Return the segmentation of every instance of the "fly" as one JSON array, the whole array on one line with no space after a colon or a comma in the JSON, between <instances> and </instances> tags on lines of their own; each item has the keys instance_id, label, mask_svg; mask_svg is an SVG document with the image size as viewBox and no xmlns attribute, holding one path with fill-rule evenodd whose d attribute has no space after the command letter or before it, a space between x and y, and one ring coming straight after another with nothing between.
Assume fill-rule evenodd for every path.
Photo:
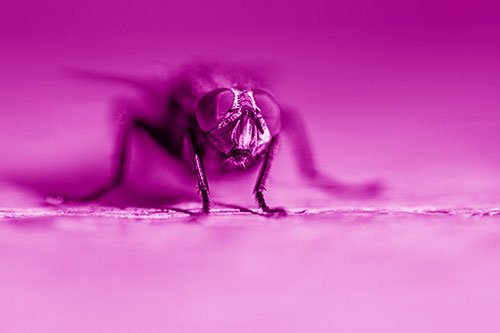
<instances>
[{"instance_id":1,"label":"fly","mask_svg":"<svg viewBox=\"0 0 500 333\"><path fill-rule=\"evenodd\" d=\"M338 182L324 175L316 169L303 121L296 112L289 108L283 107L268 90L264 89L258 80L250 74L241 69L215 65L192 65L184 68L165 82L137 80L98 74L85 73L81 75L93 78L117 80L139 87L151 101L151 105L161 110L162 120L151 120L131 108L122 110L122 119L120 133L117 145L119 154L115 162L115 170L110 182L80 200L91 201L97 199L124 182L130 135L133 131L142 131L149 135L165 152L184 162L191 164L194 169L201 198L203 213L210 213L210 193L205 164L207 162L222 174L245 170L261 165L253 192L260 209L267 215L283 215L287 212L282 208L273 208L269 207L264 196L268 177L277 149L281 134L288 134L300 173L312 185L336 193L352 193L366 195L375 194L379 189L377 184L350 186Z\"/></svg>"}]
</instances>

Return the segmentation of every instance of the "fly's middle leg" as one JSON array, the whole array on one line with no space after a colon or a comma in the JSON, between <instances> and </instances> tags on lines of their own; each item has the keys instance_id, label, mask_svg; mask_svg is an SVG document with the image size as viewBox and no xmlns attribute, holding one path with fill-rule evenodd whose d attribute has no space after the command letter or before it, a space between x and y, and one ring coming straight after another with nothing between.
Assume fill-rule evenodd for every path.
<instances>
[{"instance_id":1,"label":"fly's middle leg","mask_svg":"<svg viewBox=\"0 0 500 333\"><path fill-rule=\"evenodd\" d=\"M98 199L119 186L125 181L126 168L129 157L129 148L131 136L135 130L142 130L155 140L158 144L163 145L163 139L160 134L162 132L161 129L143 120L136 116L131 112L123 112L120 114L119 127L115 156L111 179L105 184L92 193L81 198L73 199L75 201L93 201Z\"/></svg>"},{"instance_id":2,"label":"fly's middle leg","mask_svg":"<svg viewBox=\"0 0 500 333\"><path fill-rule=\"evenodd\" d=\"M301 176L311 185L315 187L337 195L352 197L371 197L379 194L383 188L380 182L373 182L361 184L347 184L332 178L317 169L315 160L314 160L308 134L305 128L303 120L295 110L288 108L282 108L282 131L288 138Z\"/></svg>"},{"instance_id":3,"label":"fly's middle leg","mask_svg":"<svg viewBox=\"0 0 500 333\"><path fill-rule=\"evenodd\" d=\"M119 123L119 127L115 150L115 156L111 179L105 184L90 194L80 198L76 199L76 201L93 201L98 199L122 184L125 177L125 172L128 155L128 151L131 134L136 126L136 120L131 116L131 112L125 111L120 113Z\"/></svg>"}]
</instances>

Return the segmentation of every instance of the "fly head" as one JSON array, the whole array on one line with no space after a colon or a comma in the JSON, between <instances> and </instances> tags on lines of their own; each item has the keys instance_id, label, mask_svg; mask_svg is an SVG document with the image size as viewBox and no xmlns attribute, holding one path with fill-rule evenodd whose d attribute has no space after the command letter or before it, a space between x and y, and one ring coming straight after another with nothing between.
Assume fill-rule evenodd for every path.
<instances>
[{"instance_id":1,"label":"fly head","mask_svg":"<svg viewBox=\"0 0 500 333\"><path fill-rule=\"evenodd\" d=\"M281 128L280 109L278 104L268 92L261 90L216 89L203 96L199 101L195 111L197 120L200 127L206 134L211 145L226 157L228 161L237 166L244 168L250 166L267 150L272 138L278 134Z\"/></svg>"}]
</instances>

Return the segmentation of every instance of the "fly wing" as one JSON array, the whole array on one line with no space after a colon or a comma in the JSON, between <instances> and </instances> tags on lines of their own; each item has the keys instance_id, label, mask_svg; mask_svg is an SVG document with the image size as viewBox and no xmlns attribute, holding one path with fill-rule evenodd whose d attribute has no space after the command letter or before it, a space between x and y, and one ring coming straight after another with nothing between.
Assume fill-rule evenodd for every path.
<instances>
[{"instance_id":1,"label":"fly wing","mask_svg":"<svg viewBox=\"0 0 500 333\"><path fill-rule=\"evenodd\" d=\"M129 86L139 90L155 98L164 99L165 97L165 80L160 79L136 77L131 75L124 75L79 69L66 69L64 72L66 76L85 80L106 82L115 83Z\"/></svg>"}]
</instances>

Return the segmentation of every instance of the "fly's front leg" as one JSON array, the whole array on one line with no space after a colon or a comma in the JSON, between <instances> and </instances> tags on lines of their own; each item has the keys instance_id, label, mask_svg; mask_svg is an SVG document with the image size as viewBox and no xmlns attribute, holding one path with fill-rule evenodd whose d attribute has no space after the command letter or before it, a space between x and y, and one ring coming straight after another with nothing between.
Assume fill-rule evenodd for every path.
<instances>
[{"instance_id":1,"label":"fly's front leg","mask_svg":"<svg viewBox=\"0 0 500 333\"><path fill-rule=\"evenodd\" d=\"M254 191L256 199L260 208L266 213L273 214L277 214L282 216L286 215L286 211L282 208L270 208L267 204L265 200L263 192L266 190L266 183L271 166L272 162L277 150L278 137L274 137L271 142L268 150L265 156L259 176Z\"/></svg>"},{"instance_id":2,"label":"fly's front leg","mask_svg":"<svg viewBox=\"0 0 500 333\"><path fill-rule=\"evenodd\" d=\"M189 137L191 144L193 161L198 184L198 188L201 193L203 204L202 210L204 214L209 212L210 203L208 193L209 195L209 189L206 175L203 166L198 146L196 140L195 135L193 131L189 131Z\"/></svg>"}]
</instances>

